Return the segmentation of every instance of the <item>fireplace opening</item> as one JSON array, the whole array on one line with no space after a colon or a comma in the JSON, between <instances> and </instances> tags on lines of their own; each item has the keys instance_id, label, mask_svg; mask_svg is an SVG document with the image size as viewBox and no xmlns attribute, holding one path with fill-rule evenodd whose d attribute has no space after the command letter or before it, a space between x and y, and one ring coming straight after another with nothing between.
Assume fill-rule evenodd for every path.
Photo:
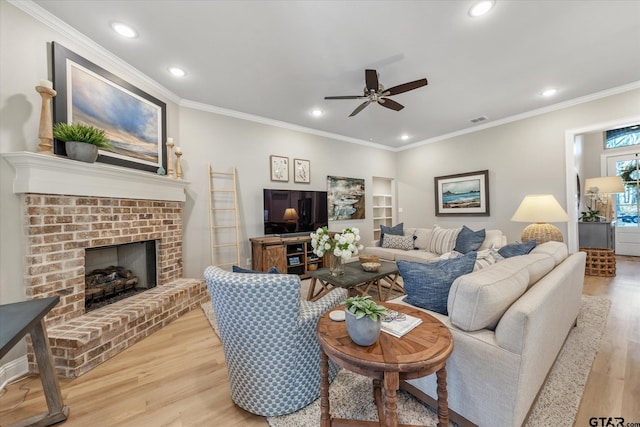
<instances>
[{"instance_id":1,"label":"fireplace opening","mask_svg":"<svg viewBox=\"0 0 640 427\"><path fill-rule=\"evenodd\" d=\"M158 245L155 239L141 242L130 243L112 246L89 248L85 250L85 313L131 296L157 286L158 281L157 254Z\"/></svg>"}]
</instances>

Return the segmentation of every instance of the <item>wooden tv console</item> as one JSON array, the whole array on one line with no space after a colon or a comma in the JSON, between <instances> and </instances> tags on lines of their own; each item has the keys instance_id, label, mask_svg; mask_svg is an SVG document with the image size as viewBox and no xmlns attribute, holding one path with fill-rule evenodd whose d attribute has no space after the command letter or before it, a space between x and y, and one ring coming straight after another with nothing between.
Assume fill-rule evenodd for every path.
<instances>
[{"instance_id":1,"label":"wooden tv console","mask_svg":"<svg viewBox=\"0 0 640 427\"><path fill-rule=\"evenodd\" d=\"M256 237L250 239L252 247L252 269L259 271L267 271L274 266L282 273L297 274L302 278L307 278L307 270L321 268L327 265L325 259L314 254L311 245L311 238L308 236L295 236L293 237Z\"/></svg>"}]
</instances>

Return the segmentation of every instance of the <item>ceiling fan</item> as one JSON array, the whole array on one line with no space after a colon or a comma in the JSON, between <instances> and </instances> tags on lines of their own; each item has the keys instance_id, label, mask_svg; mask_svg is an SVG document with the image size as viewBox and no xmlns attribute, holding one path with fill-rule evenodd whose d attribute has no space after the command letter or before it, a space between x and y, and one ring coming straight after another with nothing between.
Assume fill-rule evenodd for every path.
<instances>
[{"instance_id":1,"label":"ceiling fan","mask_svg":"<svg viewBox=\"0 0 640 427\"><path fill-rule=\"evenodd\" d=\"M375 102L384 107L397 111L403 110L404 106L393 100L385 97L402 93L419 88L428 84L426 78L399 85L386 89L378 82L378 74L376 70L368 69L365 72L365 81L366 85L364 89L364 95L344 96L328 96L323 99L367 99L364 103L360 104L350 115L349 117L355 116L371 103Z\"/></svg>"}]
</instances>

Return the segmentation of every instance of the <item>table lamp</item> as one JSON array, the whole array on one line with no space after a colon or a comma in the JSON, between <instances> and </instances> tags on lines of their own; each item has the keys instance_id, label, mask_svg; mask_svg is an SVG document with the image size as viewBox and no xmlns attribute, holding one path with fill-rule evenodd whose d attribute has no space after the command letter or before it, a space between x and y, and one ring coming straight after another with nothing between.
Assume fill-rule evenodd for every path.
<instances>
[{"instance_id":1,"label":"table lamp","mask_svg":"<svg viewBox=\"0 0 640 427\"><path fill-rule=\"evenodd\" d=\"M624 185L621 176L604 176L602 177L590 178L586 179L585 186L585 193L584 195L590 198L590 204L589 208L592 210L600 210L597 204L604 205L606 211L603 216L609 219L613 216L612 208L609 198L609 194L620 193L624 193Z\"/></svg>"},{"instance_id":2,"label":"table lamp","mask_svg":"<svg viewBox=\"0 0 640 427\"><path fill-rule=\"evenodd\" d=\"M518 222L534 222L524 229L521 234L521 241L526 242L535 239L538 245L545 242L553 240L562 242L563 238L562 234L558 228L548 223L551 222L567 222L569 218L566 212L552 194L545 194L541 195L526 195L511 219L511 221Z\"/></svg>"}]
</instances>

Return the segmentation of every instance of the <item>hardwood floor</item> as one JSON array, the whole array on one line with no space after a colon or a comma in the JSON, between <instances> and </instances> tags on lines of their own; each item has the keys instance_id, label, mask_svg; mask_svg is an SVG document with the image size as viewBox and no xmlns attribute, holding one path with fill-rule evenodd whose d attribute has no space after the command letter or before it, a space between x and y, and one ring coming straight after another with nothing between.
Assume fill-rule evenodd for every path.
<instances>
[{"instance_id":1,"label":"hardwood floor","mask_svg":"<svg viewBox=\"0 0 640 427\"><path fill-rule=\"evenodd\" d=\"M64 403L70 407L70 417L63 425L67 427L78 426L157 426L178 427L216 425L223 426L267 426L265 419L246 412L234 405L230 398L223 353L219 339L212 331L201 310L196 309L77 379L60 379ZM594 362L575 423L576 427L589 426L589 417L624 417L626 423L640 423L640 309L640 258L619 258L617 264L617 276L612 278L585 277L584 294L604 295L612 300L612 306L600 350ZM29 376L7 387L0 397L0 425L4 426L45 411L46 406L38 376Z\"/></svg>"}]
</instances>

